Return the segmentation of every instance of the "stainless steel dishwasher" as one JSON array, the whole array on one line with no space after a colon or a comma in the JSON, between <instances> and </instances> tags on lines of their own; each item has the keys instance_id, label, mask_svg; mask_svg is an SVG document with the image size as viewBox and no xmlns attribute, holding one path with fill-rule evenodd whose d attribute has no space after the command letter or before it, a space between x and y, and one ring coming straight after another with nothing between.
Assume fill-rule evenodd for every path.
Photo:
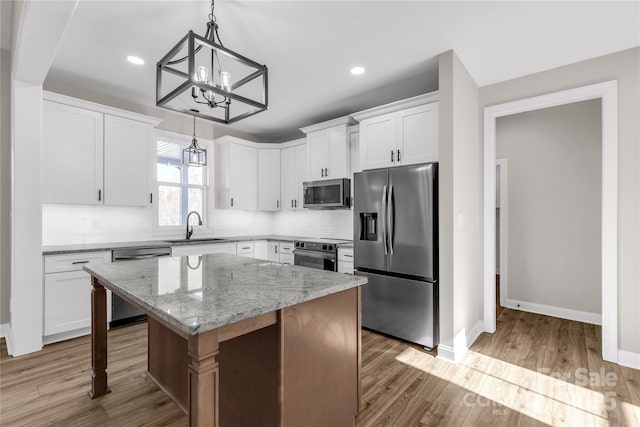
<instances>
[{"instance_id":1,"label":"stainless steel dishwasher","mask_svg":"<svg viewBox=\"0 0 640 427\"><path fill-rule=\"evenodd\" d=\"M112 319L109 325L111 328L137 322L146 320L147 316L141 311L113 293L112 298ZM112 262L120 262L145 259L171 256L171 249L168 245L167 247L135 248L130 248L116 249L112 251Z\"/></svg>"}]
</instances>

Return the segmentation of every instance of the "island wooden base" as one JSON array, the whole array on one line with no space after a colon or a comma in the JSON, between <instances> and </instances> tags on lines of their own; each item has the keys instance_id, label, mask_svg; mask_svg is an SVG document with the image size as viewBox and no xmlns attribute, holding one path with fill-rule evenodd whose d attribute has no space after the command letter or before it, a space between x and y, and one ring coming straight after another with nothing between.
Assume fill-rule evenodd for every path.
<instances>
[{"instance_id":1,"label":"island wooden base","mask_svg":"<svg viewBox=\"0 0 640 427\"><path fill-rule=\"evenodd\" d=\"M360 325L360 287L320 298L190 337L149 313L148 336L148 374L189 416L191 426L248 426L281 427L285 426L352 427L359 409L361 350ZM106 377L106 329L103 347L101 331L94 331L92 353L94 373L100 380L91 389L102 393L108 392ZM102 303L99 283L94 279L93 302ZM104 352L104 359L98 354Z\"/></svg>"}]
</instances>

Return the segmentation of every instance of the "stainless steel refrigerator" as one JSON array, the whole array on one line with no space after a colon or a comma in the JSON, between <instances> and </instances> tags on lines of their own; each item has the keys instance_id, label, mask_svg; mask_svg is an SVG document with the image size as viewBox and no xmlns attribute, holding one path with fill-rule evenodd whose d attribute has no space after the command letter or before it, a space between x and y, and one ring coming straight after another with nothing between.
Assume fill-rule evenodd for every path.
<instances>
[{"instance_id":1,"label":"stainless steel refrigerator","mask_svg":"<svg viewBox=\"0 0 640 427\"><path fill-rule=\"evenodd\" d=\"M431 348L438 344L438 194L437 162L365 171L354 175L354 265L357 275L368 277L368 283L362 287L362 326Z\"/></svg>"}]
</instances>

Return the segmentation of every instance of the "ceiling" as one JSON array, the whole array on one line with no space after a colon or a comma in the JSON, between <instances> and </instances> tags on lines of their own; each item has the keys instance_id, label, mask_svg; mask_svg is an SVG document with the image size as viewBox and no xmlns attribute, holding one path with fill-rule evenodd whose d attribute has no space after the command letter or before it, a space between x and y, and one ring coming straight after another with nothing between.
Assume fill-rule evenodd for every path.
<instances>
[{"instance_id":1,"label":"ceiling","mask_svg":"<svg viewBox=\"0 0 640 427\"><path fill-rule=\"evenodd\" d=\"M226 47L269 67L269 110L234 124L232 128L255 136L257 140L278 142L302 135L298 128L385 103L435 90L438 84L437 55L453 48L479 87L640 45L640 9L637 1L522 2L334 1L263 1L217 1L216 9L221 38ZM209 9L209 1L96 1L80 0L46 78L143 105L155 106L155 63L191 29L203 35ZM138 55L146 61L145 66L133 66L124 59L128 55ZM355 65L363 65L367 71L362 76L352 76L348 70ZM224 134L224 127L219 127L215 134Z\"/></svg>"}]
</instances>

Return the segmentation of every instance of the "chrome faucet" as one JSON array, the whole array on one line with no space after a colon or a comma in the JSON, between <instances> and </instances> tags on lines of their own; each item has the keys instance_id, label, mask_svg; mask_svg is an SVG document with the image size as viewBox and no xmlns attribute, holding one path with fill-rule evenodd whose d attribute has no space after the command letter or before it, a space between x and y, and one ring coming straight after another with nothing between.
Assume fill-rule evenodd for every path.
<instances>
[{"instance_id":1,"label":"chrome faucet","mask_svg":"<svg viewBox=\"0 0 640 427\"><path fill-rule=\"evenodd\" d=\"M193 233L193 226L189 226L189 220L192 214L194 214L197 216L199 225L203 225L201 217L198 212L194 211L192 211L188 213L186 220L186 240L190 239L190 238Z\"/></svg>"}]
</instances>

